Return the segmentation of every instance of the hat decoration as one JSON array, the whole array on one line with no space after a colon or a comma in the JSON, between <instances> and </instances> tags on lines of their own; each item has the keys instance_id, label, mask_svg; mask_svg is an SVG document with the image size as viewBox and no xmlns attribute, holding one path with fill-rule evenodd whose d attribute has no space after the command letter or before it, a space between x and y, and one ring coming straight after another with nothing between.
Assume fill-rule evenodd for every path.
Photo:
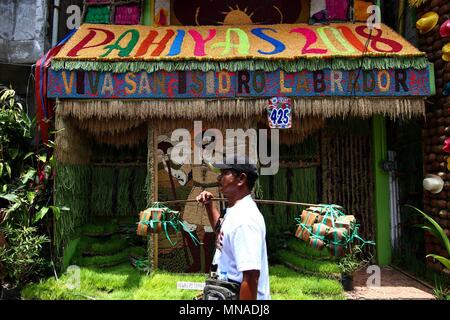
<instances>
[{"instance_id":1,"label":"hat decoration","mask_svg":"<svg viewBox=\"0 0 450 320\"><path fill-rule=\"evenodd\" d=\"M447 19L440 27L439 32L442 38L450 37L450 19Z\"/></svg>"},{"instance_id":2,"label":"hat decoration","mask_svg":"<svg viewBox=\"0 0 450 320\"><path fill-rule=\"evenodd\" d=\"M435 194L441 192L443 188L444 184L443 180L440 176L432 174L428 174L423 181L423 188L428 191Z\"/></svg>"},{"instance_id":3,"label":"hat decoration","mask_svg":"<svg viewBox=\"0 0 450 320\"><path fill-rule=\"evenodd\" d=\"M426 12L416 23L416 28L419 30L420 34L424 34L430 32L437 24L439 19L439 15L435 12Z\"/></svg>"}]
</instances>

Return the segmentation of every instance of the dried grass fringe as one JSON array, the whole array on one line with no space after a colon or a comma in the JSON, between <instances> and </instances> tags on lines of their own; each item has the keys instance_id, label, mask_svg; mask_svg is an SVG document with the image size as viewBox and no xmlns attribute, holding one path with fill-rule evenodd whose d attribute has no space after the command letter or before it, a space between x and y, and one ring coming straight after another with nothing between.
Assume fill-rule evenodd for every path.
<instances>
[{"instance_id":1,"label":"dried grass fringe","mask_svg":"<svg viewBox=\"0 0 450 320\"><path fill-rule=\"evenodd\" d=\"M92 118L96 118L100 120L117 121L131 120L138 121L185 119L197 119L207 121L214 121L225 118L241 118L246 119L263 113L268 105L267 99L231 99L209 100L205 99L171 100L156 99L154 100L59 100L57 110L58 114L63 117L72 117L83 121ZM292 98L293 114L297 116L338 117L348 117L353 116L367 118L377 113L390 118L409 118L417 116L424 116L425 112L424 98L367 98L363 97L347 98L334 97L330 98ZM93 129L92 125L88 124L85 126ZM116 125L116 130L120 130L119 125ZM102 130L99 125L98 130Z\"/></svg>"}]
</instances>

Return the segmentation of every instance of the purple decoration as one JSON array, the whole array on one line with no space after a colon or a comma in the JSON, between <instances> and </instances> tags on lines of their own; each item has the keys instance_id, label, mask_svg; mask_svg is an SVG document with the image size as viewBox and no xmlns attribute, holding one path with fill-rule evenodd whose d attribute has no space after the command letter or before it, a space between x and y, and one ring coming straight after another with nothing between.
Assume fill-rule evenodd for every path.
<instances>
[{"instance_id":1,"label":"purple decoration","mask_svg":"<svg viewBox=\"0 0 450 320\"><path fill-rule=\"evenodd\" d=\"M326 0L326 5L328 16L328 20L331 21L344 21L348 20L348 18L349 0Z\"/></svg>"},{"instance_id":2,"label":"purple decoration","mask_svg":"<svg viewBox=\"0 0 450 320\"><path fill-rule=\"evenodd\" d=\"M129 4L125 5L116 6L114 18L114 23L118 25L135 25L140 24L141 12L140 5L136 4Z\"/></svg>"}]
</instances>

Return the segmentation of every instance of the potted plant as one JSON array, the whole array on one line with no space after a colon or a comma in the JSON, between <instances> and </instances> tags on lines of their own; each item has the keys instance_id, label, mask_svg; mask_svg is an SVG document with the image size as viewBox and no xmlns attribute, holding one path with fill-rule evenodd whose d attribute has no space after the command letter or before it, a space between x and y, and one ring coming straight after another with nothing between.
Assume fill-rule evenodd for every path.
<instances>
[{"instance_id":1,"label":"potted plant","mask_svg":"<svg viewBox=\"0 0 450 320\"><path fill-rule=\"evenodd\" d=\"M367 264L369 260L362 259L362 251L359 246L355 246L355 247L351 249L349 253L348 253L338 260L337 264L339 269L341 273L341 283L345 291L351 291L354 289L353 280L355 272L360 269Z\"/></svg>"}]
</instances>

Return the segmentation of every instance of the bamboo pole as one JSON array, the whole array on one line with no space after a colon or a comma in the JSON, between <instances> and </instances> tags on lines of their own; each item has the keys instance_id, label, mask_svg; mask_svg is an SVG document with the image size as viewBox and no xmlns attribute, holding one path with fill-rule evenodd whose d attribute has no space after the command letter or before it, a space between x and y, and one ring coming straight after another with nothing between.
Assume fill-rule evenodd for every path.
<instances>
[{"instance_id":1,"label":"bamboo pole","mask_svg":"<svg viewBox=\"0 0 450 320\"><path fill-rule=\"evenodd\" d=\"M304 206L328 206L325 204L313 204L309 203L293 202L288 201L272 200L255 199L254 201L257 203L262 204L278 204L283 205ZM161 202L158 203L164 204L185 203L193 202L197 202L198 201L194 199L191 199L187 200L172 200ZM229 201L225 198L212 198L211 200L213 201L224 202Z\"/></svg>"}]
</instances>

